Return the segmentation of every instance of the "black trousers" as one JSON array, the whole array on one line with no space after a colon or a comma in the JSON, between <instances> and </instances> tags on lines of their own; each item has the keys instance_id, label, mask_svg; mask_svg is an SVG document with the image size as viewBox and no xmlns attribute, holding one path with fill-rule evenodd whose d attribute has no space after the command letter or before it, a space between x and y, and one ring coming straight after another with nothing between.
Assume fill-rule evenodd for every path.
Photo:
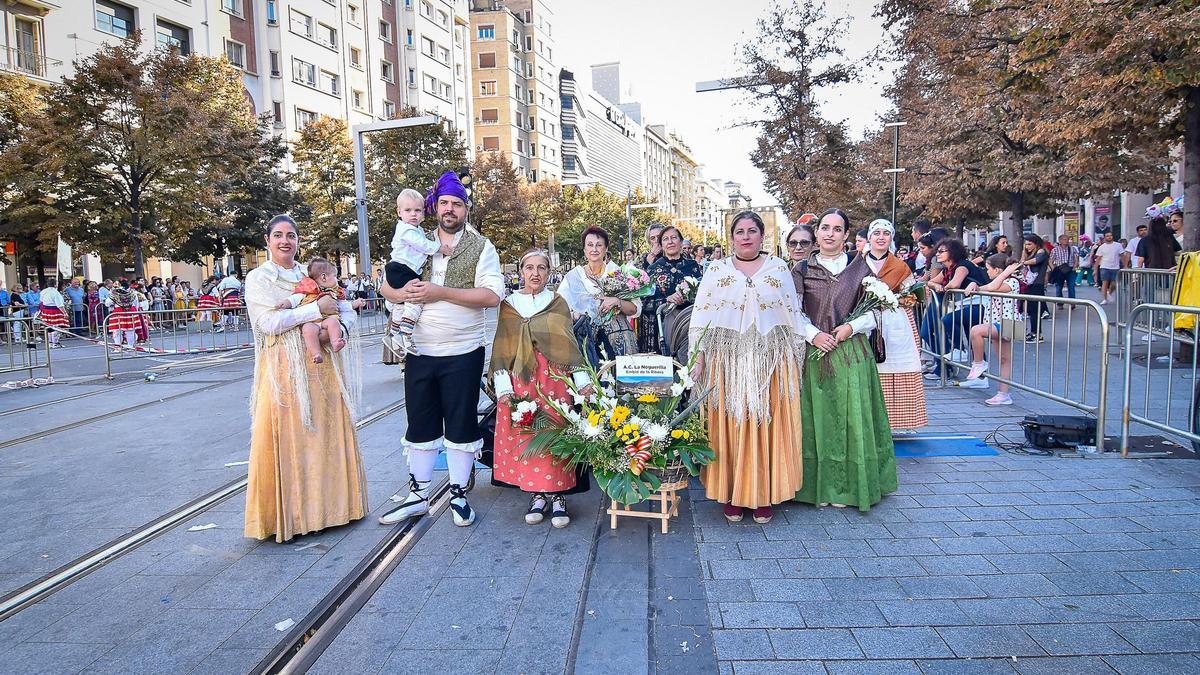
<instances>
[{"instance_id":1,"label":"black trousers","mask_svg":"<svg viewBox=\"0 0 1200 675\"><path fill-rule=\"evenodd\" d=\"M406 360L406 369L404 381L408 427L405 437L408 442L415 444L431 442L444 437L446 441L457 444L474 443L483 439L477 414L485 348L480 348L462 355L446 356L409 355Z\"/></svg>"},{"instance_id":2,"label":"black trousers","mask_svg":"<svg viewBox=\"0 0 1200 675\"><path fill-rule=\"evenodd\" d=\"M414 279L420 279L419 274L406 265L393 261L389 261L384 267L386 280L389 286L398 290Z\"/></svg>"}]
</instances>

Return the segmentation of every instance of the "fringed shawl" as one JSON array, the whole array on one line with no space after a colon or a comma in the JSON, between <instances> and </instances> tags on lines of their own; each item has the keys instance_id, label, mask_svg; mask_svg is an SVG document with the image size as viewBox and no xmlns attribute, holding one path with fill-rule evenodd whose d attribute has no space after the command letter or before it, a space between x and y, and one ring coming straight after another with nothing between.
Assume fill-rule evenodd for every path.
<instances>
[{"instance_id":1,"label":"fringed shawl","mask_svg":"<svg viewBox=\"0 0 1200 675\"><path fill-rule=\"evenodd\" d=\"M540 352L546 359L548 363L564 372L571 372L583 367L584 361L573 333L573 325L568 305L562 296L556 294L545 308L528 318L523 317L509 302L501 302L499 311L497 327L489 370L492 377L498 371L507 371L520 380L529 381L533 375L537 362L535 352Z\"/></svg>"},{"instance_id":2,"label":"fringed shawl","mask_svg":"<svg viewBox=\"0 0 1200 675\"><path fill-rule=\"evenodd\" d=\"M901 286L907 280L912 276L912 272L906 263L894 254L889 253L883 260L880 269L875 274L878 278L886 284L890 290L897 291Z\"/></svg>"},{"instance_id":3,"label":"fringed shawl","mask_svg":"<svg viewBox=\"0 0 1200 675\"><path fill-rule=\"evenodd\" d=\"M805 344L801 336L809 322L801 310L799 299L785 261L769 255L759 270L750 278L735 268L730 258L712 262L704 274L693 309L689 331L690 343L704 354L703 386L710 386L718 380L723 383L722 391L714 392L740 423L748 418L756 423L770 422L771 417L769 388L773 375L780 373L786 388L782 395L791 398L800 394L800 369L805 353Z\"/></svg>"},{"instance_id":4,"label":"fringed shawl","mask_svg":"<svg viewBox=\"0 0 1200 675\"><path fill-rule=\"evenodd\" d=\"M253 333L256 365L254 385L251 390L250 408L253 415L260 379L266 378L275 404L283 406L283 392L291 392L295 401L299 404L302 423L307 428L312 429L312 409L307 371L308 357L299 325L275 335L260 329L259 323L265 312L275 311L277 304L295 292L298 284L281 277L270 262L248 274L243 290ZM357 330L350 330L346 336L347 346L337 354L327 353L338 380L340 393L352 417L357 419L361 397L361 344ZM266 354L267 349L283 349L286 356L286 372L279 372L277 361ZM301 275L307 275L307 269L301 265Z\"/></svg>"}]
</instances>

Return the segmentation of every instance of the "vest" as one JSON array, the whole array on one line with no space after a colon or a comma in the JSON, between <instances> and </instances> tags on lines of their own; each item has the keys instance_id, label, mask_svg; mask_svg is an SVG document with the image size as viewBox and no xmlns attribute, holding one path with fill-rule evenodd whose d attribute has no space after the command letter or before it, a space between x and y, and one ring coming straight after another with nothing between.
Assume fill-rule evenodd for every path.
<instances>
[{"instance_id":1,"label":"vest","mask_svg":"<svg viewBox=\"0 0 1200 675\"><path fill-rule=\"evenodd\" d=\"M464 289L470 289L475 287L475 278L477 266L482 254L486 240L481 236L468 229L464 229L462 236L448 260L445 275L442 286L449 288ZM429 281L433 263L426 265L421 277L423 281Z\"/></svg>"}]
</instances>

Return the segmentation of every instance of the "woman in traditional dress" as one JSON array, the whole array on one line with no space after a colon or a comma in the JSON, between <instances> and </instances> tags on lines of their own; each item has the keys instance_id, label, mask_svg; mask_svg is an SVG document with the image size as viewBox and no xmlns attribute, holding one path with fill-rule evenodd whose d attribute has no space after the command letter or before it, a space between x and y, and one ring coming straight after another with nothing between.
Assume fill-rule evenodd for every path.
<instances>
[{"instance_id":1,"label":"woman in traditional dress","mask_svg":"<svg viewBox=\"0 0 1200 675\"><path fill-rule=\"evenodd\" d=\"M126 279L121 279L110 291L109 296L106 302L111 311L102 326L102 330L109 332L114 351L121 352L122 337L129 347L134 347L138 340L138 332L142 326L140 311L137 300L137 296Z\"/></svg>"},{"instance_id":2,"label":"woman in traditional dress","mask_svg":"<svg viewBox=\"0 0 1200 675\"><path fill-rule=\"evenodd\" d=\"M919 337L914 317L912 295L902 299L900 308L882 311L880 330L885 348L885 360L877 365L890 425L893 430L913 430L928 424L920 360ZM876 219L867 228L868 249L865 256L872 273L898 295L905 293L915 284L915 278L907 264L891 251L895 232L893 224L885 219Z\"/></svg>"},{"instance_id":3,"label":"woman in traditional dress","mask_svg":"<svg viewBox=\"0 0 1200 675\"><path fill-rule=\"evenodd\" d=\"M569 306L574 323L574 333L592 367L598 369L602 360L612 360L617 356L636 353L637 341L629 321L641 312L641 299L627 300L602 295L600 281L605 275L618 270L618 265L608 260L609 234L602 228L593 226L586 229L582 235L585 263L574 268L565 275L557 290ZM616 308L616 313L605 324L599 325L599 317Z\"/></svg>"},{"instance_id":4,"label":"woman in traditional dress","mask_svg":"<svg viewBox=\"0 0 1200 675\"><path fill-rule=\"evenodd\" d=\"M197 301L197 321L210 323L210 329L215 328L218 321L219 314L216 310L220 308L220 301L215 290L216 284L214 277L210 277L202 283Z\"/></svg>"},{"instance_id":5,"label":"woman in traditional dress","mask_svg":"<svg viewBox=\"0 0 1200 675\"><path fill-rule=\"evenodd\" d=\"M298 248L298 227L289 216L276 216L269 222L266 239L270 260L248 273L244 293L255 343L255 373L251 399L251 441L244 534L260 540L274 535L278 542L362 518L368 509L366 482L351 412L358 387L353 348L328 353L321 364L307 358L300 325L337 312L348 334L357 317L349 302L326 297L294 309L276 309L278 304L289 296L308 271L294 259Z\"/></svg>"},{"instance_id":6,"label":"woman in traditional dress","mask_svg":"<svg viewBox=\"0 0 1200 675\"><path fill-rule=\"evenodd\" d=\"M851 221L840 209L831 209L822 215L815 230L818 250L791 270L796 288L801 297L803 312L812 324L804 327L807 341L822 352L806 358L802 396L804 482L794 499L815 505L854 506L864 511L897 488L895 456L885 403L875 360L865 334L876 326L876 313L869 313L847 323L846 319L865 295L862 280L872 272L864 257L843 252Z\"/></svg>"},{"instance_id":7,"label":"woman in traditional dress","mask_svg":"<svg viewBox=\"0 0 1200 675\"><path fill-rule=\"evenodd\" d=\"M708 497L722 504L725 517L733 523L742 520L744 509L752 509L752 518L759 524L771 521L774 505L792 499L802 484L800 390L805 347L798 331L810 323L802 312L786 262L761 251L765 227L759 215L748 211L736 215L731 226L732 257L712 261L700 285L690 328L690 341L698 352L693 379L712 390L706 404L708 438L715 452L715 460L702 469L701 478Z\"/></svg>"},{"instance_id":8,"label":"woman in traditional dress","mask_svg":"<svg viewBox=\"0 0 1200 675\"><path fill-rule=\"evenodd\" d=\"M510 294L500 305L489 370L498 400L495 436L493 476L495 482L517 488L531 495L525 521L529 524L541 523L549 509L553 527L561 528L570 524L565 495L583 492L590 487L582 465L576 470L549 455L521 458L530 438L512 418L517 399L536 400L540 393L558 400L570 400L566 384L553 378L571 372L577 388L584 389L590 386L572 328L570 310L564 297L545 289L550 273L549 254L540 249L530 249L521 257L519 267L524 284L518 292Z\"/></svg>"},{"instance_id":9,"label":"woman in traditional dress","mask_svg":"<svg viewBox=\"0 0 1200 675\"><path fill-rule=\"evenodd\" d=\"M669 321L665 316L663 328L668 335L662 336L658 335L657 312L666 302L673 306L671 312L677 312L691 306L691 302L677 289L685 277L691 277L698 282L704 273L694 259L683 255L683 237L681 231L673 225L662 229L659 238L663 254L648 268L647 273L655 286L655 293L643 302L642 323L654 325L645 332L646 341L640 345L642 352L668 353L662 341L670 337ZM682 351L679 344L669 344L670 352L675 353Z\"/></svg>"},{"instance_id":10,"label":"woman in traditional dress","mask_svg":"<svg viewBox=\"0 0 1200 675\"><path fill-rule=\"evenodd\" d=\"M88 282L86 289L86 303L88 322L93 332L98 335L102 333L103 329L102 325L104 316L103 304L100 298L99 287L96 282Z\"/></svg>"},{"instance_id":11,"label":"woman in traditional dress","mask_svg":"<svg viewBox=\"0 0 1200 675\"><path fill-rule=\"evenodd\" d=\"M56 286L50 284L42 291L40 297L40 308L37 315L38 320L47 327L47 340L51 349L60 347L61 334L56 329L70 329L70 323L64 310L65 302L63 295Z\"/></svg>"}]
</instances>

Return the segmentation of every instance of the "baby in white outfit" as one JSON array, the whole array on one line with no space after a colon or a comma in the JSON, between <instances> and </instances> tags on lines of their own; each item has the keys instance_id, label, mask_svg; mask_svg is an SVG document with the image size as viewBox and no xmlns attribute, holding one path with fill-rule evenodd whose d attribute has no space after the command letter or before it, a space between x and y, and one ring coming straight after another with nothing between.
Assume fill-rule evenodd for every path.
<instances>
[{"instance_id":1,"label":"baby in white outfit","mask_svg":"<svg viewBox=\"0 0 1200 675\"><path fill-rule=\"evenodd\" d=\"M411 189L404 189L397 198L398 223L391 244L391 259L384 267L387 284L394 289L401 289L412 280L419 279L421 270L431 255L439 252L444 256L449 256L453 250L452 246L440 244L436 236L431 240L419 226L424 214L424 199L418 191ZM393 316L398 326L397 332L389 336L390 347L399 355L411 352L411 337L422 310L422 304L409 302L393 310Z\"/></svg>"}]
</instances>

